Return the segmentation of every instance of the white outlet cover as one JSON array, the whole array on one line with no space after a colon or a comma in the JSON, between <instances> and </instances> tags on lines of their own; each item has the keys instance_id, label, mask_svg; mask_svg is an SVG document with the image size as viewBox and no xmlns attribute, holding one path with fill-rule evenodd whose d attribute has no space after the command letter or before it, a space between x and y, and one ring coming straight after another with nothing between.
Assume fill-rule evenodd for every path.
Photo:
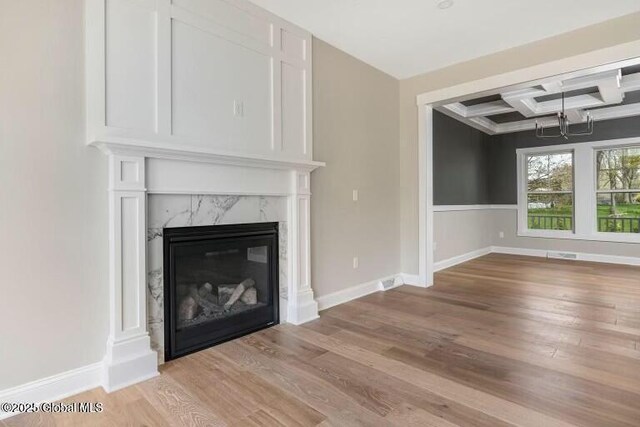
<instances>
[{"instance_id":1,"label":"white outlet cover","mask_svg":"<svg viewBox=\"0 0 640 427\"><path fill-rule=\"evenodd\" d=\"M357 189L354 189L353 191L352 198L353 196L353 201L358 201L359 195L359 193Z\"/></svg>"},{"instance_id":2,"label":"white outlet cover","mask_svg":"<svg viewBox=\"0 0 640 427\"><path fill-rule=\"evenodd\" d=\"M359 265L359 261L358 257L354 257L353 260L353 268L356 269L357 269Z\"/></svg>"},{"instance_id":3,"label":"white outlet cover","mask_svg":"<svg viewBox=\"0 0 640 427\"><path fill-rule=\"evenodd\" d=\"M233 108L234 116L237 117L242 117L244 116L244 112L243 103L242 101L234 100Z\"/></svg>"}]
</instances>

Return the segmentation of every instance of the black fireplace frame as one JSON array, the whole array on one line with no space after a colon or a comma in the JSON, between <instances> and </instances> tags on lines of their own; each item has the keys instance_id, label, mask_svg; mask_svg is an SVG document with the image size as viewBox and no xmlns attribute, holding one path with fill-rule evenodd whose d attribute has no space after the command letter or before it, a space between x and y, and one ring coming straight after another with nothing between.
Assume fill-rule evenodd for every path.
<instances>
[{"instance_id":1,"label":"black fireplace frame","mask_svg":"<svg viewBox=\"0 0 640 427\"><path fill-rule=\"evenodd\" d=\"M238 224L188 227L163 228L163 249L164 262L163 271L164 299L165 361L175 359L248 334L275 325L279 323L279 252L278 223L274 222L264 223ZM212 240L223 241L223 239L245 240L250 241L258 238L268 240L271 260L268 273L271 292L270 316L261 316L261 321L257 325L255 319L250 318L254 312L250 311L222 320L211 323L222 324L226 322L234 322L238 331L225 334L214 334L213 330L209 333L215 336L198 344L191 345L185 348L176 348L176 318L173 314L177 311L175 288L175 259L172 255L172 249L179 245L201 244L204 240ZM207 328L211 329L211 324L205 323L191 328Z\"/></svg>"}]
</instances>

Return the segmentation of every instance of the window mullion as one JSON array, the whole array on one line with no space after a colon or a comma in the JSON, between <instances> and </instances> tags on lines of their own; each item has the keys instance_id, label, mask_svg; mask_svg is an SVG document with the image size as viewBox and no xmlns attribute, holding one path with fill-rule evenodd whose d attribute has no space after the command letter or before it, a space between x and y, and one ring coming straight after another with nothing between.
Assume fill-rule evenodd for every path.
<instances>
[{"instance_id":1,"label":"window mullion","mask_svg":"<svg viewBox=\"0 0 640 427\"><path fill-rule=\"evenodd\" d=\"M586 144L575 148L574 157L574 198L575 234L579 236L587 236L592 234L595 226L595 216L593 207L595 204L595 170L594 166L595 162L593 149Z\"/></svg>"}]
</instances>

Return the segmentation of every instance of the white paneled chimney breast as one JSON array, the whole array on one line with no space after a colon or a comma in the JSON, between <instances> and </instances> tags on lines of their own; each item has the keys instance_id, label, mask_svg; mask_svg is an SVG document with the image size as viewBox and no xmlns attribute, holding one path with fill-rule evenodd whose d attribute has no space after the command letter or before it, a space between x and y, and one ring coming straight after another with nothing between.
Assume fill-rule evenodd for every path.
<instances>
[{"instance_id":1,"label":"white paneled chimney breast","mask_svg":"<svg viewBox=\"0 0 640 427\"><path fill-rule=\"evenodd\" d=\"M158 358L150 343L147 295L158 288L157 265L150 271L147 246L150 214L156 217L161 213L147 211L158 203L148 204L148 196L243 197L247 200L281 200L284 212L275 219L287 225L286 241L280 242L286 255L286 287L281 294L281 319L298 325L319 316L310 281L310 173L324 164L312 160L311 34L244 0L87 0L86 21L87 143L102 150L109 157L110 259L110 327L104 373L104 388L112 391L156 375ZM257 211L257 220L275 220Z\"/></svg>"}]
</instances>

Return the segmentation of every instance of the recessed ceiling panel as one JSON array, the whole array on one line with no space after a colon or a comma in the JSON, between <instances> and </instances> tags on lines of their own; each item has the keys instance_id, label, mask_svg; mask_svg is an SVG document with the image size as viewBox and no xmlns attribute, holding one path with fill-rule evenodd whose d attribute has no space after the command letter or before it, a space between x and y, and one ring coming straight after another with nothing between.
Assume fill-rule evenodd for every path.
<instances>
[{"instance_id":1,"label":"recessed ceiling panel","mask_svg":"<svg viewBox=\"0 0 640 427\"><path fill-rule=\"evenodd\" d=\"M589 94L598 95L599 93L598 87L591 87L582 89L564 92L565 96L565 99L570 97ZM534 98L538 102L543 102L552 100L561 99L563 93L553 93L555 94L546 95Z\"/></svg>"},{"instance_id":2,"label":"recessed ceiling panel","mask_svg":"<svg viewBox=\"0 0 640 427\"><path fill-rule=\"evenodd\" d=\"M502 98L500 94L494 94L496 95L491 95L472 99L470 100L462 101L461 103L466 106L470 106L491 102L500 101Z\"/></svg>"},{"instance_id":3,"label":"recessed ceiling panel","mask_svg":"<svg viewBox=\"0 0 640 427\"><path fill-rule=\"evenodd\" d=\"M499 124L503 123L514 122L527 119L526 117L520 113L516 111L513 112L500 114L498 115L493 115L490 119L494 122Z\"/></svg>"}]
</instances>

